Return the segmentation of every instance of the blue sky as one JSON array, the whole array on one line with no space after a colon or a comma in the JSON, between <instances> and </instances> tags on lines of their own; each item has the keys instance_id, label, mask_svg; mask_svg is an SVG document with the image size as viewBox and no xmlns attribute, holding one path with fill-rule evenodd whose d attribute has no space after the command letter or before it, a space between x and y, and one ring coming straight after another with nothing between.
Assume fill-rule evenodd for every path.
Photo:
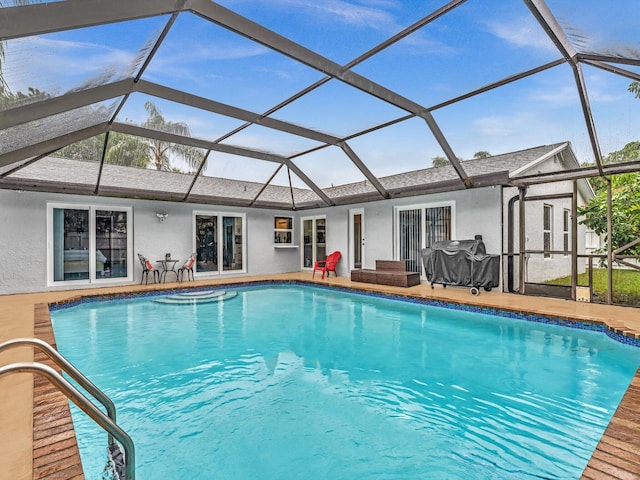
<instances>
[{"instance_id":1,"label":"blue sky","mask_svg":"<svg viewBox=\"0 0 640 480\"><path fill-rule=\"evenodd\" d=\"M471 0L356 67L352 70L428 108L497 80L561 58L521 0ZM144 74L143 79L261 113L324 76L318 72L191 14L181 14ZM571 68L563 65L432 113L457 156L470 159L480 149L496 154L569 140L580 161L593 160ZM342 65L348 62L443 5L445 1L347 0L223 0L218 3ZM137 53L162 29L168 17L159 17L8 41L5 76L14 91L32 86L58 95L101 76L113 80L129 76L135 69ZM341 137L403 116L406 112L333 79L307 96L275 113L274 117ZM547 4L581 50L605 53L640 50L636 3L631 0L604 2L593 0L548 0ZM350 141L350 145L376 176L381 176L428 167L432 158L443 154L423 120L413 119ZM583 70L603 154L622 148L629 141L640 140L640 101L627 92L629 80L586 65ZM132 94L117 120L143 123L145 100L153 100L168 120L188 123L193 136L213 140L239 125L239 121L138 94ZM293 160L321 187L364 179L361 174L338 148L330 148ZM287 156L314 147L317 143L254 125L224 142ZM213 153L206 174L247 180L266 181L277 165ZM637 66L619 65L639 74ZM287 183L284 175L278 176L277 183Z\"/></svg>"}]
</instances>

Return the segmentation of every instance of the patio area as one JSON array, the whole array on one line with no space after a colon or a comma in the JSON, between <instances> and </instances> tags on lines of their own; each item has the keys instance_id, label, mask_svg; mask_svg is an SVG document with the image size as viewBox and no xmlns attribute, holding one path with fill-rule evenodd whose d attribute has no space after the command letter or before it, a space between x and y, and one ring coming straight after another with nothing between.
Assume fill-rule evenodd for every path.
<instances>
[{"instance_id":1,"label":"patio area","mask_svg":"<svg viewBox=\"0 0 640 480\"><path fill-rule=\"evenodd\" d=\"M466 288L432 288L427 284L406 288L352 282L346 277L312 278L311 273L292 273L269 276L260 276L199 281L186 284L169 283L161 285L146 285L0 296L0 342L19 337L45 336L51 333L51 326L37 319L48 318L48 311L38 305L61 301L81 295L94 295L136 292L190 286L221 285L227 283L262 281L300 281L453 302L463 304L537 314L557 318L599 322L626 336L640 338L640 313L635 309L495 292L484 292L474 298ZM50 434L34 432L34 406L49 402L60 402L59 395L48 391L43 398L34 397L34 382L30 373L0 377L0 415L3 419L4 434L0 440L0 461L4 467L3 474L15 480L84 478L79 469L79 460L72 430L58 426L48 427ZM582 477L590 479L617 478L636 478L640 473L640 396L640 375L637 374ZM32 349L20 348L0 355L1 364L33 360ZM56 448L61 445L65 448L61 451Z\"/></svg>"}]
</instances>

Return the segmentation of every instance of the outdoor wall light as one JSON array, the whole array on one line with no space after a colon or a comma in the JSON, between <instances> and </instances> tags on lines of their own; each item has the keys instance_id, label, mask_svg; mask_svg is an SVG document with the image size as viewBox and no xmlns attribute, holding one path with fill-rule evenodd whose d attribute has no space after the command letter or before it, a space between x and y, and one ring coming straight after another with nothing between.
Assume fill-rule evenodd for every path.
<instances>
[{"instance_id":1,"label":"outdoor wall light","mask_svg":"<svg viewBox=\"0 0 640 480\"><path fill-rule=\"evenodd\" d=\"M160 222L164 222L164 220L170 215L167 213L163 213L157 212L156 215L159 219Z\"/></svg>"}]
</instances>

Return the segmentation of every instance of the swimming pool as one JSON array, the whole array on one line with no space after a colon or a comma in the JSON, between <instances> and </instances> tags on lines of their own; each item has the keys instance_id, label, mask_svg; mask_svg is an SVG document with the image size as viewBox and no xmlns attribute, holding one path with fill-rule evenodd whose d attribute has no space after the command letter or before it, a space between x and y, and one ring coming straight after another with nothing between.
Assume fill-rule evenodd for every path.
<instances>
[{"instance_id":1,"label":"swimming pool","mask_svg":"<svg viewBox=\"0 0 640 480\"><path fill-rule=\"evenodd\" d=\"M602 333L304 286L260 286L237 289L238 295L222 302L182 305L158 304L150 296L122 301L88 303L51 312L58 348L115 401L120 425L135 439L138 479L190 478L260 479L291 478L317 479L514 478L578 478L640 363L640 349L614 341ZM87 479L101 478L107 435L74 409L74 421Z\"/></svg>"}]
</instances>

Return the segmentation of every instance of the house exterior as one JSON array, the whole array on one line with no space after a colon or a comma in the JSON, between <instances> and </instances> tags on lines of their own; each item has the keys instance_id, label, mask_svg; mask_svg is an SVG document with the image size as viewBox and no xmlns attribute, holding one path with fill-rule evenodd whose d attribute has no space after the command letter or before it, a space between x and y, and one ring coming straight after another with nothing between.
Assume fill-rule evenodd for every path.
<instances>
[{"instance_id":1,"label":"house exterior","mask_svg":"<svg viewBox=\"0 0 640 480\"><path fill-rule=\"evenodd\" d=\"M311 271L314 261L337 249L343 253L336 273L346 277L352 268L373 268L377 259L403 259L410 269L421 272L420 250L436 240L483 237L488 254L506 254L510 229L519 239L519 215L509 220L509 202L519 191L512 181L532 173L576 168L578 164L568 142L462 162L474 185L466 189L451 166L424 169L379 179L391 196L380 200L374 187L367 181L322 189L335 205L319 207L316 192L272 186L259 193L257 186L248 182L208 178L195 189L216 191L216 203L199 203L197 194L186 203L176 194L175 202L145 199L145 188L179 192L190 179L188 175L105 165L99 196L91 193L94 163L47 157L0 180L0 249L5 253L0 261L0 293L4 294L139 283L142 271L137 252L157 263L169 253L180 262L196 252L195 278L273 274L306 270ZM526 205L526 249L543 249L546 241L551 250L564 250L567 240L567 210L571 211L571 198L555 198ZM570 255L532 256L527 263L527 281L542 281L566 273ZM527 197L573 192L573 182L529 186ZM118 182L139 183L138 198L123 198ZM594 194L586 180L578 180L578 205L587 201ZM578 247L584 251L585 235L583 227L578 227ZM296 209L285 208L293 195ZM247 206L239 206L237 199L247 197ZM350 203L357 194L360 203ZM250 203L257 193L259 201Z\"/></svg>"}]
</instances>

